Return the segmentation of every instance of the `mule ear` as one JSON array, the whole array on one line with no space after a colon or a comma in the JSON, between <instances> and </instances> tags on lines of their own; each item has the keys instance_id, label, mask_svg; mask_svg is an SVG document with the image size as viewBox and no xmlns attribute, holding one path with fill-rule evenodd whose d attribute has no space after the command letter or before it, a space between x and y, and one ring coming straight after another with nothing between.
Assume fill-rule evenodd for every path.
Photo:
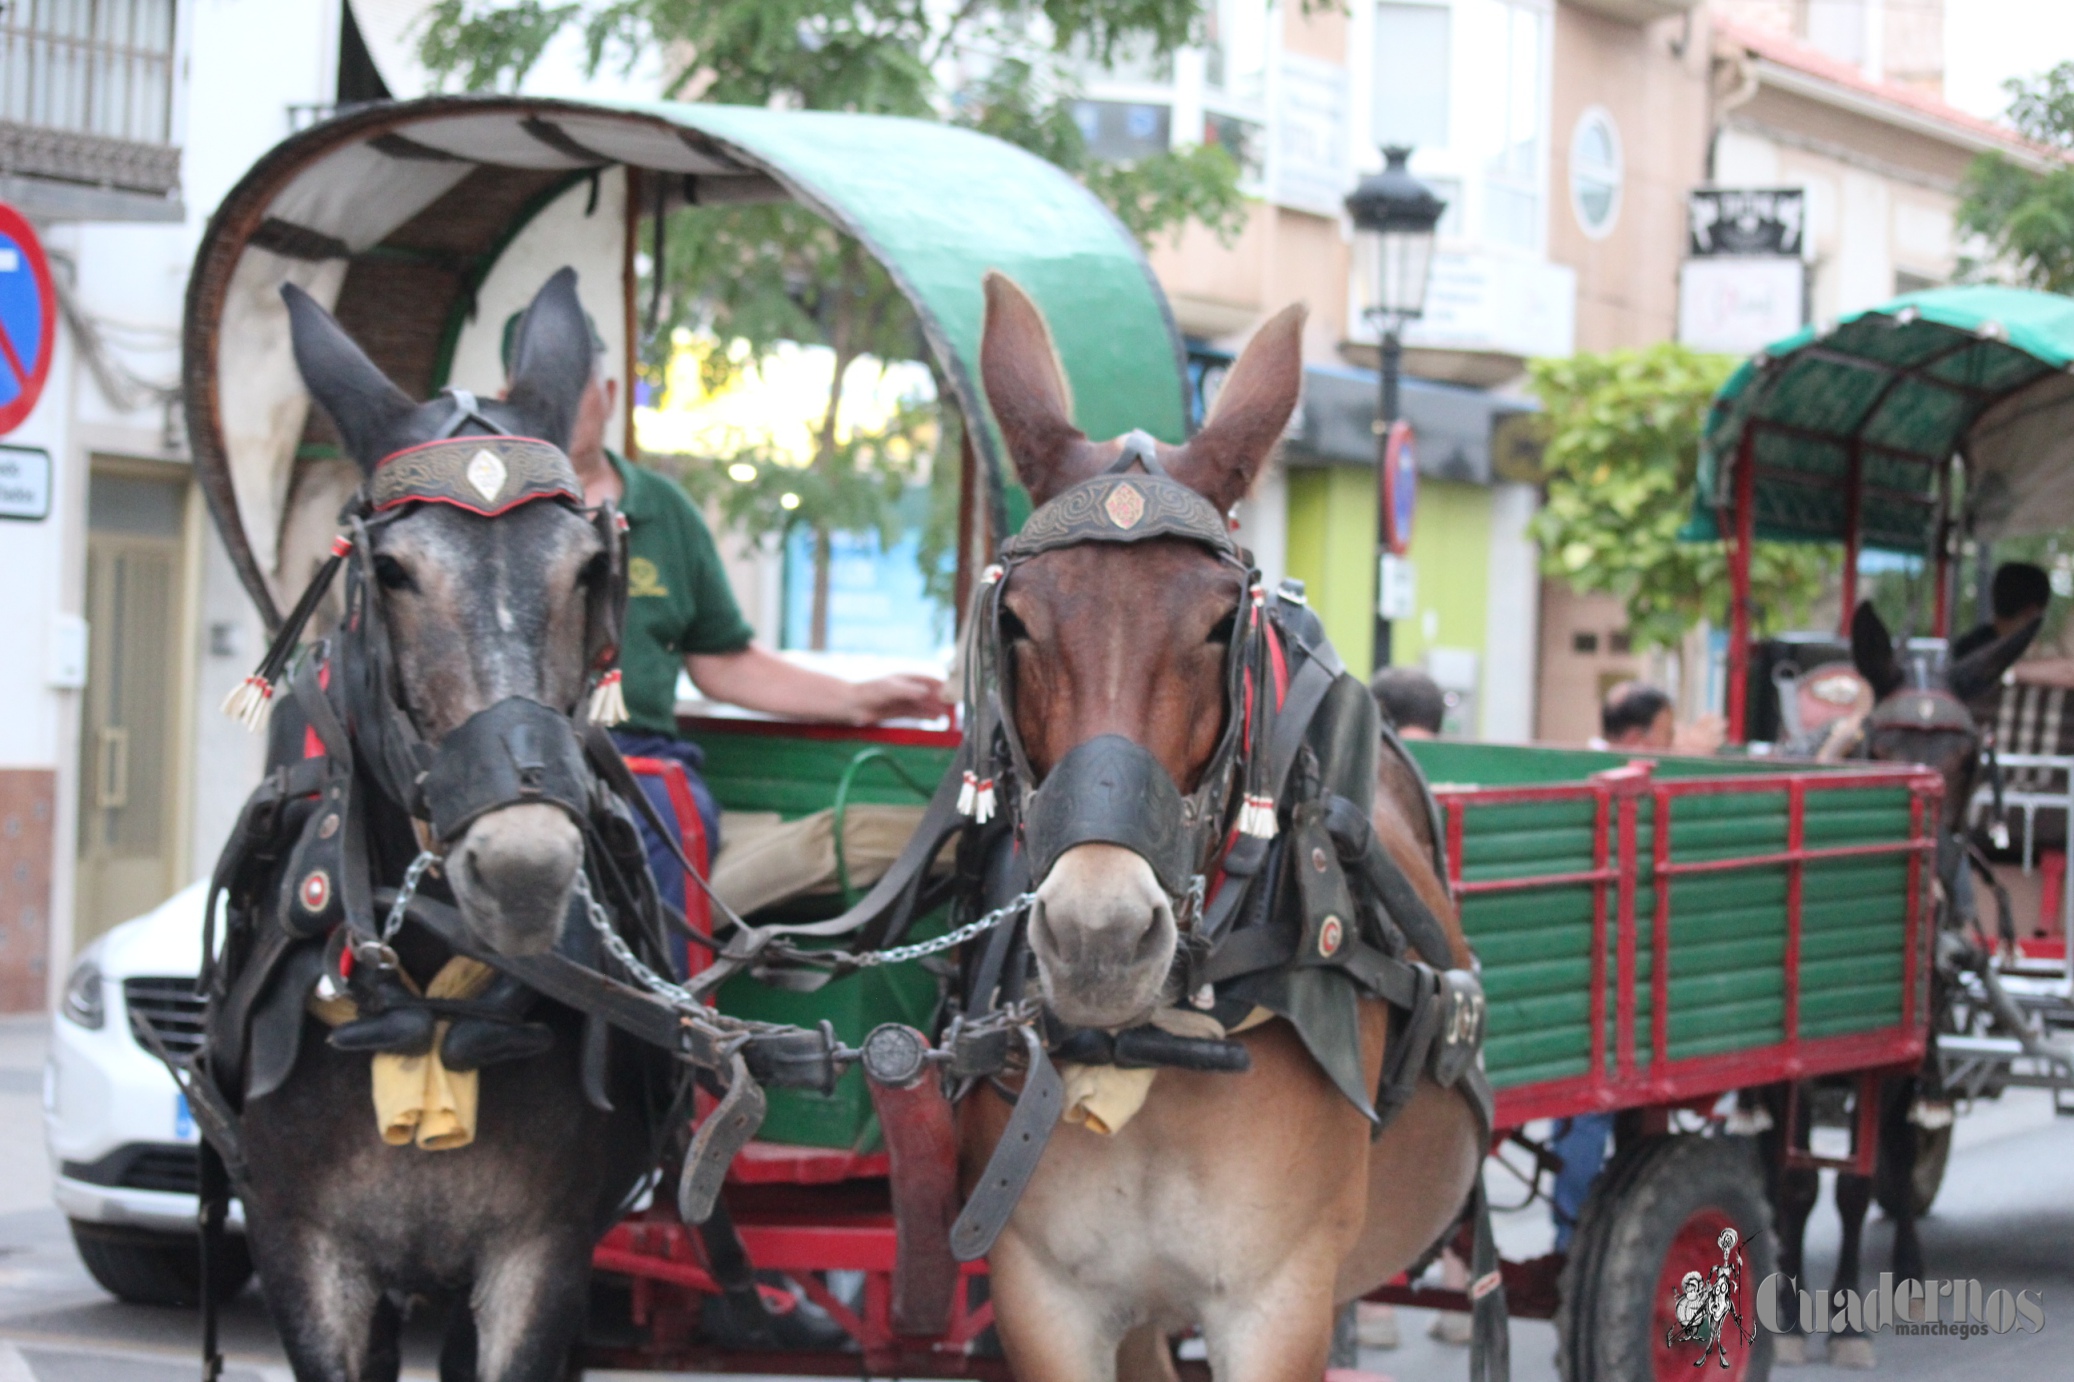
<instances>
[{"instance_id":1,"label":"mule ear","mask_svg":"<svg viewBox=\"0 0 2074 1382\"><path fill-rule=\"evenodd\" d=\"M1208 423L1166 464L1174 476L1206 496L1221 512L1243 499L1282 435L1300 397L1302 378L1301 334L1307 311L1301 303L1286 307L1256 332L1225 380Z\"/></svg>"},{"instance_id":2,"label":"mule ear","mask_svg":"<svg viewBox=\"0 0 2074 1382\"><path fill-rule=\"evenodd\" d=\"M984 278L985 318L981 346L981 370L985 390L1018 475L1035 504L1042 504L1070 485L1095 473L1106 461L1105 449L1090 442L1074 424L1070 391L1043 316L1034 303L1014 281L998 271L989 271Z\"/></svg>"},{"instance_id":3,"label":"mule ear","mask_svg":"<svg viewBox=\"0 0 2074 1382\"><path fill-rule=\"evenodd\" d=\"M1902 684L1904 678L1896 658L1891 633L1868 599L1862 602L1854 613L1851 629L1852 660L1856 668L1871 686L1876 700L1883 699Z\"/></svg>"},{"instance_id":4,"label":"mule ear","mask_svg":"<svg viewBox=\"0 0 2074 1382\"><path fill-rule=\"evenodd\" d=\"M306 386L333 422L349 454L369 474L390 449L386 441L417 406L365 354L328 311L294 283L284 283L280 291L289 313L294 358Z\"/></svg>"},{"instance_id":5,"label":"mule ear","mask_svg":"<svg viewBox=\"0 0 2074 1382\"><path fill-rule=\"evenodd\" d=\"M573 268L563 267L550 277L532 300L516 330L506 402L519 412L532 435L566 450L584 392L589 383L595 364L591 329L576 292L577 274Z\"/></svg>"},{"instance_id":6,"label":"mule ear","mask_svg":"<svg viewBox=\"0 0 2074 1382\"><path fill-rule=\"evenodd\" d=\"M2007 636L1965 655L1950 667L1947 678L1951 690L1960 700L1969 702L1988 691L2028 648L2042 627L2043 619L2040 615Z\"/></svg>"}]
</instances>

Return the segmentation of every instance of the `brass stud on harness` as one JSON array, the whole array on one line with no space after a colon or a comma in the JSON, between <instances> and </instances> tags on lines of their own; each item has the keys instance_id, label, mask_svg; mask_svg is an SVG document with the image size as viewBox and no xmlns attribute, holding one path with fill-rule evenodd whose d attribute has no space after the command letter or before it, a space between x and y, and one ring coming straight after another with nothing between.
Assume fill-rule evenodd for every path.
<instances>
[{"instance_id":1,"label":"brass stud on harness","mask_svg":"<svg viewBox=\"0 0 2074 1382\"><path fill-rule=\"evenodd\" d=\"M331 895L331 881L326 871L320 868L312 870L302 881L297 890L298 901L305 910L313 914L324 912Z\"/></svg>"},{"instance_id":2,"label":"brass stud on harness","mask_svg":"<svg viewBox=\"0 0 2074 1382\"><path fill-rule=\"evenodd\" d=\"M1344 936L1343 924L1336 914L1328 914L1322 922L1317 941L1317 948L1321 957L1330 958L1341 948Z\"/></svg>"}]
</instances>

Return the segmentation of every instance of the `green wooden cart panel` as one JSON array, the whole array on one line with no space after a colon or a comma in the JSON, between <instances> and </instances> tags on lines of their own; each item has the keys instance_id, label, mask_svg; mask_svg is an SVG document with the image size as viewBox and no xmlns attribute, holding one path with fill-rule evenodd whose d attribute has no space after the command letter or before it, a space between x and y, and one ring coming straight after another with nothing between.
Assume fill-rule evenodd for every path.
<instances>
[{"instance_id":1,"label":"green wooden cart panel","mask_svg":"<svg viewBox=\"0 0 2074 1382\"><path fill-rule=\"evenodd\" d=\"M1490 1007L1486 1063L1495 1086L1505 1089L1586 1074L1590 1065L1593 947L1602 943L1609 958L1604 1002L1607 1075L1614 1073L1620 993L1618 887L1571 881L1468 895L1463 903L1463 924L1478 954ZM1785 1040L1788 867L1772 863L1669 878L1666 1051L1673 1060L1764 1048ZM1412 750L1446 797L1464 788L1558 787L1570 794L1528 802L1464 800L1461 874L1471 883L1590 873L1599 854L1618 862L1617 814L1576 791L1593 773L1628 764L1623 754L1444 743L1420 743ZM1891 1028L1902 1019L1910 864L1901 855L1808 861L1802 867L1800 1036L1814 1038ZM861 752L883 751L920 784L933 785L951 762L951 749L780 733L701 722L697 727L714 793L729 810L775 810L792 817L829 807L844 771ZM928 1022L940 997L935 979L913 966L858 975L808 995L776 990L741 977L722 987L721 1006L738 1015L790 1022L833 1021L840 1039L854 1044L878 1021ZM1746 790L1692 791L1672 799L1667 846L1673 867L1773 855L1786 850L1790 815L1786 790L1752 783ZM1887 779L1856 785L1839 776L1837 786L1804 793L1803 840L1810 849L1899 844L1911 829L1910 793ZM811 1145L871 1148L878 1136L863 1083L853 1071L831 1095L774 1090L766 1136ZM1649 1066L1653 1025L1656 800L1647 790L1636 801L1635 954L1631 985L1637 1067ZM1742 778L1779 772L1778 764L1734 759L1659 760L1653 780L1678 785L1713 776L1734 790ZM851 800L915 803L918 794L880 763L871 763L852 780Z\"/></svg>"},{"instance_id":2,"label":"green wooden cart panel","mask_svg":"<svg viewBox=\"0 0 2074 1382\"><path fill-rule=\"evenodd\" d=\"M1636 1065L1646 1070L1652 1054L1657 889L1667 894L1666 1053L1674 1060L1769 1047L1785 1041L1789 866L1765 863L1658 879L1656 864L1656 794L1646 789L1634 800L1636 873L1632 897L1635 937L1631 998ZM1595 942L1607 955L1604 1038L1608 1075L1614 1074L1621 993L1618 885L1573 880L1464 895L1463 926L1478 955L1490 1008L1486 1065L1500 1089L1588 1074L1591 1054L1591 976ZM1461 878L1472 885L1589 873L1619 863L1617 811L1576 790L1591 775L1629 765L1628 754L1438 741L1410 746L1443 798L1462 796ZM1910 865L1901 854L1808 861L1801 866L1800 1035L1809 1038L1888 1029L1902 1020ZM1673 787L1667 841L1672 867L1761 858L1788 850L1790 797L1785 787L1739 782L1760 775L1821 770L1763 759L1655 759L1650 781ZM1835 783L1803 794L1802 844L1811 849L1899 845L1911 831L1911 793L1889 779L1855 784L1838 775ZM1477 789L1570 788L1543 801L1487 800ZM1693 790L1703 778L1719 779L1723 791Z\"/></svg>"},{"instance_id":3,"label":"green wooden cart panel","mask_svg":"<svg viewBox=\"0 0 2074 1382\"><path fill-rule=\"evenodd\" d=\"M918 804L951 763L952 749L931 746L883 744L864 738L828 738L772 732L762 723L733 731L703 720L691 732L706 754L704 774L717 799L727 810L778 811L789 819L832 807L842 774L860 754L885 753L924 788L920 795L879 760L862 765L853 780L848 800L864 803ZM929 1030L942 995L934 975L915 964L859 972L808 994L778 989L741 975L721 986L717 1000L720 1010L739 1017L811 1026L830 1021L840 1041L855 1047L874 1026L893 1020ZM780 1143L871 1151L879 1146L880 1134L860 1068L851 1068L828 1094L796 1089L767 1089L769 1108L761 1137ZM944 918L935 915L916 924L916 939L942 933Z\"/></svg>"}]
</instances>

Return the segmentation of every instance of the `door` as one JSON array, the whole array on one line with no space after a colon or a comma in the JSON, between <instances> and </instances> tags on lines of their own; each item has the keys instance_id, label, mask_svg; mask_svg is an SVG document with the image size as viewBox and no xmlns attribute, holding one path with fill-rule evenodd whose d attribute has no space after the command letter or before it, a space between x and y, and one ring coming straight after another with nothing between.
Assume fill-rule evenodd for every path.
<instances>
[{"instance_id":1,"label":"door","mask_svg":"<svg viewBox=\"0 0 2074 1382\"><path fill-rule=\"evenodd\" d=\"M74 944L81 948L106 929L155 907L179 886L179 806L175 735L182 699L181 635L187 613L184 589L187 479L153 477L95 467L89 492L86 604L90 633L88 676L81 723L79 860Z\"/></svg>"}]
</instances>

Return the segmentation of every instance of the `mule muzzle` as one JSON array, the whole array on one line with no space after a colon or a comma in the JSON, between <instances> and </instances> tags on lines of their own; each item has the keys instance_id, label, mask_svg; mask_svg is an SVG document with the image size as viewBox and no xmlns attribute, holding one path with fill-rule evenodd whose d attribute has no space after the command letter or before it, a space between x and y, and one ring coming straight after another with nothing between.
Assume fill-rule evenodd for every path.
<instances>
[{"instance_id":1,"label":"mule muzzle","mask_svg":"<svg viewBox=\"0 0 2074 1382\"><path fill-rule=\"evenodd\" d=\"M477 818L500 808L524 803L556 806L578 823L587 817L593 783L570 716L528 698L513 695L474 714L442 739L421 787L424 807L435 837L451 846Z\"/></svg>"},{"instance_id":2,"label":"mule muzzle","mask_svg":"<svg viewBox=\"0 0 2074 1382\"><path fill-rule=\"evenodd\" d=\"M1083 843L1062 854L1037 888L1027 932L1047 1002L1061 1020L1076 1027L1119 1028L1141 1024L1163 1001L1179 935L1171 900L1144 859L1128 849L1105 843Z\"/></svg>"},{"instance_id":3,"label":"mule muzzle","mask_svg":"<svg viewBox=\"0 0 2074 1382\"><path fill-rule=\"evenodd\" d=\"M467 922L486 944L507 955L539 954L553 946L566 916L585 850L582 828L592 794L592 780L570 717L534 700L511 696L477 713L444 737L422 784L422 803L433 833L448 849L446 873Z\"/></svg>"},{"instance_id":4,"label":"mule muzzle","mask_svg":"<svg viewBox=\"0 0 2074 1382\"><path fill-rule=\"evenodd\" d=\"M1121 735L1104 734L1073 747L1052 768L1030 798L1024 821L1024 838L1032 877L1043 882L1063 855L1082 844L1105 844L1125 849L1142 859L1170 899L1185 895L1197 861L1197 843L1187 821L1182 795L1167 769L1143 746Z\"/></svg>"}]
</instances>

